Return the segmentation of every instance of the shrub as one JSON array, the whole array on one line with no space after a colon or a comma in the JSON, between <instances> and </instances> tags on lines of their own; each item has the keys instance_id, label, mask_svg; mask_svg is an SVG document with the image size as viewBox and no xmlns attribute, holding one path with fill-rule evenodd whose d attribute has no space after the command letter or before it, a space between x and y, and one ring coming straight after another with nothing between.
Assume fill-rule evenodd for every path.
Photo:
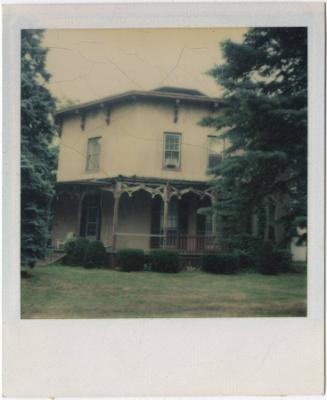
<instances>
[{"instance_id":1,"label":"shrub","mask_svg":"<svg viewBox=\"0 0 327 400\"><path fill-rule=\"evenodd\" d=\"M76 239L72 239L74 238L67 240L64 244L64 253L65 251L67 262L73 253L75 249L76 243Z\"/></svg>"},{"instance_id":2,"label":"shrub","mask_svg":"<svg viewBox=\"0 0 327 400\"><path fill-rule=\"evenodd\" d=\"M259 250L257 255L256 262L257 270L264 274L274 275L282 272L288 272L292 270L292 260L291 253L286 249L275 246L270 242L264 242Z\"/></svg>"},{"instance_id":3,"label":"shrub","mask_svg":"<svg viewBox=\"0 0 327 400\"><path fill-rule=\"evenodd\" d=\"M252 254L251 253L239 250L237 251L234 252L234 253L238 258L238 262L240 270L251 270L255 269L255 256Z\"/></svg>"},{"instance_id":4,"label":"shrub","mask_svg":"<svg viewBox=\"0 0 327 400\"><path fill-rule=\"evenodd\" d=\"M107 257L105 248L101 241L96 240L89 243L85 254L84 265L87 268L94 268L104 266L106 263L106 259Z\"/></svg>"},{"instance_id":5,"label":"shrub","mask_svg":"<svg viewBox=\"0 0 327 400\"><path fill-rule=\"evenodd\" d=\"M141 249L122 249L124 250L119 250L117 253L117 262L121 270L126 272L135 271L142 271L144 268L144 264L145 260L144 255L144 251Z\"/></svg>"},{"instance_id":6,"label":"shrub","mask_svg":"<svg viewBox=\"0 0 327 400\"><path fill-rule=\"evenodd\" d=\"M290 251L286 249L279 249L278 248L274 250L274 255L280 272L288 272L292 271L292 257Z\"/></svg>"},{"instance_id":7,"label":"shrub","mask_svg":"<svg viewBox=\"0 0 327 400\"><path fill-rule=\"evenodd\" d=\"M151 270L155 272L172 273L178 273L181 269L181 261L179 253L177 251L169 250L154 250L150 252L149 261L151 266Z\"/></svg>"},{"instance_id":8,"label":"shrub","mask_svg":"<svg viewBox=\"0 0 327 400\"><path fill-rule=\"evenodd\" d=\"M278 260L277 259L273 244L270 242L264 242L260 248L259 249L257 254L256 261L257 270L263 274L271 275L275 275L278 274L279 270Z\"/></svg>"},{"instance_id":9,"label":"shrub","mask_svg":"<svg viewBox=\"0 0 327 400\"><path fill-rule=\"evenodd\" d=\"M237 253L220 253L218 254L206 254L202 256L202 260L201 264L202 270L209 273L222 274L232 274L237 272L239 268L239 257Z\"/></svg>"},{"instance_id":10,"label":"shrub","mask_svg":"<svg viewBox=\"0 0 327 400\"><path fill-rule=\"evenodd\" d=\"M69 265L76 266L83 266L86 252L89 242L86 238L78 238L76 239L71 239L65 243L64 250L66 254L64 261L64 263Z\"/></svg>"}]
</instances>

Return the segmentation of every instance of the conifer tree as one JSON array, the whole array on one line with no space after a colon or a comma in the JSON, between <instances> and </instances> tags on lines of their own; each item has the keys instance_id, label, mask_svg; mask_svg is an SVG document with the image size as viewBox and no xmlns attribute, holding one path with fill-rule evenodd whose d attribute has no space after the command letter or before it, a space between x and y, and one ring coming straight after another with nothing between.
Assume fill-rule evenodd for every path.
<instances>
[{"instance_id":1,"label":"conifer tree","mask_svg":"<svg viewBox=\"0 0 327 400\"><path fill-rule=\"evenodd\" d=\"M49 81L50 75L45 68L47 49L42 47L42 40L43 30L22 30L21 39L21 265L33 267L36 261L43 258L46 254L49 236L51 201L54 195L54 171L56 167L56 151L50 147L56 132L54 121L55 101L45 84Z\"/></svg>"},{"instance_id":2,"label":"conifer tree","mask_svg":"<svg viewBox=\"0 0 327 400\"><path fill-rule=\"evenodd\" d=\"M307 28L253 28L248 30L242 43L227 41L221 44L225 63L215 67L209 72L224 89L224 106L219 116L209 116L201 121L201 125L223 130L227 144L223 161L213 171L214 177L211 183L220 194L220 198L214 206L219 222L221 238L232 240L245 232L251 232L250 223L251 215L256 214L259 219L258 236L263 240L268 217L269 205L276 205L281 198L288 199L284 217L275 223L282 223L285 229L287 239L294 235L296 226L305 226L307 209Z\"/></svg>"}]
</instances>

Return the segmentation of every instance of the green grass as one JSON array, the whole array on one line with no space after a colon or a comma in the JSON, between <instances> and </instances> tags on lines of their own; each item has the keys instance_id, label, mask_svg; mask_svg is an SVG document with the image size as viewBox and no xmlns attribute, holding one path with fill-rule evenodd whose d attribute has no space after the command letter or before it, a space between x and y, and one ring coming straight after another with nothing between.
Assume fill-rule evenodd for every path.
<instances>
[{"instance_id":1,"label":"green grass","mask_svg":"<svg viewBox=\"0 0 327 400\"><path fill-rule=\"evenodd\" d=\"M22 318L118 318L181 317L253 317L286 316L306 316L306 272L303 267L301 272L268 276L252 273L242 273L234 275L214 275L196 271L185 271L178 274L163 274L151 272L135 272L127 273L102 269L90 270L82 268L54 265L45 267L36 267L33 272L33 277L21 281L21 302Z\"/></svg>"}]
</instances>

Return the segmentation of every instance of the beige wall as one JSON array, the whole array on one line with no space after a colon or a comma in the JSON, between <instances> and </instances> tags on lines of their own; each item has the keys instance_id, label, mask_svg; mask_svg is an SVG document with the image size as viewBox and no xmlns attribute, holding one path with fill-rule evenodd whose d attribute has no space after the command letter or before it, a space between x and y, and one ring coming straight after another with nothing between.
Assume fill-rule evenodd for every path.
<instances>
[{"instance_id":1,"label":"beige wall","mask_svg":"<svg viewBox=\"0 0 327 400\"><path fill-rule=\"evenodd\" d=\"M207 135L216 134L215 130L201 127L197 124L203 117L210 114L211 110L200 105L181 105L177 123L174 123L174 103L148 103L136 101L138 102L113 107L111 111L111 121L108 126L105 121L105 112L100 109L92 114L88 113L84 132L80 126L80 119L78 115L67 118L63 126L60 148L59 158L58 181L66 181L96 178L112 177L117 175L151 177L170 179L193 180L205 181L209 178L206 174L207 162ZM167 170L163 168L163 142L164 132L178 132L182 134L181 160L181 170ZM86 172L86 165L87 142L89 138L101 136L101 145L100 168L98 172Z\"/></svg>"}]
</instances>

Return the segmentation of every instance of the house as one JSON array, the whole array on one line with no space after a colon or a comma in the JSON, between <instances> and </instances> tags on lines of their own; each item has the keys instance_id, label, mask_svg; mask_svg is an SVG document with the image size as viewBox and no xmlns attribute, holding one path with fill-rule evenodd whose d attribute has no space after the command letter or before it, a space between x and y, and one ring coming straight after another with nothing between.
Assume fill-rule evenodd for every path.
<instances>
[{"instance_id":1,"label":"house","mask_svg":"<svg viewBox=\"0 0 327 400\"><path fill-rule=\"evenodd\" d=\"M163 87L150 91L132 91L69 107L57 113L57 119L60 126L60 140L59 163L57 175L57 196L54 202L54 216L52 230L52 242L57 247L70 234L101 240L105 246L114 252L123 248L141 248L147 251L154 248L176 248L182 253L198 253L218 249L213 234L214 228L211 217L199 214L198 210L211 204L214 194L208 184L208 168L215 166L221 160L224 142L214 129L201 127L197 123L205 116L219 112L222 106L222 100L209 97L196 90Z\"/></svg>"}]
</instances>

